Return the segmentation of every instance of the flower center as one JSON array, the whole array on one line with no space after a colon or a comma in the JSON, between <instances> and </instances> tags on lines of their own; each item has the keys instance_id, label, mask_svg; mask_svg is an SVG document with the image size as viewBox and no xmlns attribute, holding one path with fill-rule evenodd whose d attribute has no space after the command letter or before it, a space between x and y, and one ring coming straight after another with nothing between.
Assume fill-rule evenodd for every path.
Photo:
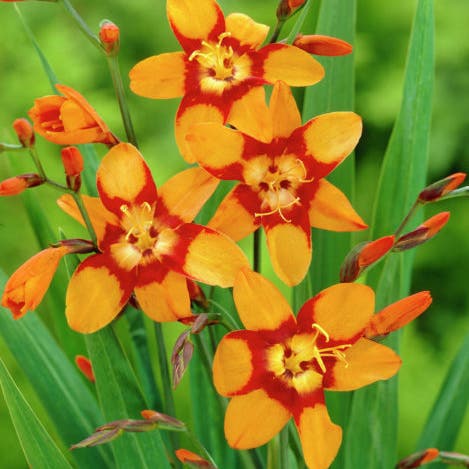
<instances>
[{"instance_id":1,"label":"flower center","mask_svg":"<svg viewBox=\"0 0 469 469\"><path fill-rule=\"evenodd\" d=\"M148 202L144 202L139 206L128 207L130 206L124 204L119 208L125 215L122 221L122 226L126 232L125 241L136 246L141 252L152 249L155 244L158 234L158 233L153 223L153 210Z\"/></svg>"},{"instance_id":2,"label":"flower center","mask_svg":"<svg viewBox=\"0 0 469 469\"><path fill-rule=\"evenodd\" d=\"M189 58L189 62L195 59L205 68L210 70L213 78L221 80L229 79L233 77L233 58L234 52L231 46L228 47L222 44L224 39L231 36L231 32L224 32L218 36L218 42L215 44L202 41L202 49L193 51Z\"/></svg>"},{"instance_id":3,"label":"flower center","mask_svg":"<svg viewBox=\"0 0 469 469\"><path fill-rule=\"evenodd\" d=\"M302 183L310 182L314 179L306 179L306 169L302 161L298 159L294 160L291 157L277 164L270 165L264 175L262 180L258 185L263 200L261 208L266 209L266 211L255 213L255 217L270 215L278 212L281 218L286 222L292 221L285 216L284 210L295 205L300 205L300 198L296 196L296 189Z\"/></svg>"},{"instance_id":4,"label":"flower center","mask_svg":"<svg viewBox=\"0 0 469 469\"><path fill-rule=\"evenodd\" d=\"M319 347L317 342L319 337L323 338L322 343L330 341L328 333L316 323L312 325L313 333L305 333L294 335L282 344L275 344L267 350L267 364L268 370L272 372L287 385L295 388L298 392L303 393L314 391L322 382L322 376L327 370L325 359L332 358L344 362L346 367L348 365L344 351L351 347L351 344L344 344L331 347Z\"/></svg>"}]
</instances>

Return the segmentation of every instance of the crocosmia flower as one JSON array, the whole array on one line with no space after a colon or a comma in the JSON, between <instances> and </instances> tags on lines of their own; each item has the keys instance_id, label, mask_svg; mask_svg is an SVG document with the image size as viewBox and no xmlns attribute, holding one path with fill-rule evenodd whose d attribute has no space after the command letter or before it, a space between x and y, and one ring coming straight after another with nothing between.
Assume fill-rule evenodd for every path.
<instances>
[{"instance_id":1,"label":"crocosmia flower","mask_svg":"<svg viewBox=\"0 0 469 469\"><path fill-rule=\"evenodd\" d=\"M97 235L100 252L85 259L73 274L66 294L66 314L70 327L78 332L91 333L103 327L113 320L128 301L132 293L145 313L155 321L171 321L191 316L189 295L186 281L186 277L198 280L207 284L225 287L232 286L236 274L241 267L249 265L246 257L234 242L225 235L205 227L190 223L216 187L218 181L200 168L191 168L176 175L168 181L157 191L149 169L137 149L130 144L122 143L113 147L102 160L97 172L97 182L99 198L86 198L85 203ZM60 205L71 215L82 221L76 207L69 198L61 198Z\"/></svg>"},{"instance_id":2,"label":"crocosmia flower","mask_svg":"<svg viewBox=\"0 0 469 469\"><path fill-rule=\"evenodd\" d=\"M62 145L69 145L89 143L103 143L110 146L115 145L118 141L94 109L80 93L70 87L58 84L56 88L62 95L51 95L36 99L34 105L28 113L34 125L34 131L49 141Z\"/></svg>"},{"instance_id":3,"label":"crocosmia flower","mask_svg":"<svg viewBox=\"0 0 469 469\"><path fill-rule=\"evenodd\" d=\"M267 114L268 118L264 134L272 135L268 142L247 135L244 130L250 124L250 120L239 121L238 129L234 130L217 123L194 124L186 137L192 153L200 165L217 178L240 181L221 203L209 226L224 232L234 239L239 240L257 229L261 225L265 228L271 260L275 271L287 285L295 285L302 280L310 264L312 252L310 226L337 231L352 231L366 228L364 222L356 213L343 193L324 178L351 153L360 138L362 127L361 118L353 112L335 112L318 116L302 126L300 115L294 99L287 85L277 82L273 90L269 109L264 105L252 110L253 115Z\"/></svg>"},{"instance_id":4,"label":"crocosmia flower","mask_svg":"<svg viewBox=\"0 0 469 469\"><path fill-rule=\"evenodd\" d=\"M277 80L282 80L292 86L307 86L317 83L325 75L322 66L307 53L293 46L282 44L271 44L260 48L268 33L268 26L254 22L248 15L234 13L225 18L216 0L167 0L167 12L170 24L183 49L182 52L166 53L148 58L138 63L130 72L130 87L138 95L157 99L184 96L176 117L176 139L182 155L190 162L194 161L185 144L184 135L193 122L215 121L223 123L228 119L234 126L240 116L249 112L251 105L263 99L261 84L272 84Z\"/></svg>"},{"instance_id":5,"label":"crocosmia flower","mask_svg":"<svg viewBox=\"0 0 469 469\"><path fill-rule=\"evenodd\" d=\"M374 291L365 285L347 283L330 286L306 302L295 317L288 303L277 289L259 274L243 269L237 276L234 286L234 299L240 318L247 330L233 331L221 340L214 358L213 369L214 384L220 394L232 398L226 410L224 429L228 443L236 449L247 449L265 444L283 428L292 416L298 430L306 463L310 469L326 469L336 456L342 437L342 429L331 421L325 403L324 390L341 391L355 390L379 380L388 379L398 371L401 361L395 351L363 336L374 316ZM428 301L425 293L420 301ZM416 307L413 300L409 307ZM405 307L410 305L401 303Z\"/></svg>"}]
</instances>

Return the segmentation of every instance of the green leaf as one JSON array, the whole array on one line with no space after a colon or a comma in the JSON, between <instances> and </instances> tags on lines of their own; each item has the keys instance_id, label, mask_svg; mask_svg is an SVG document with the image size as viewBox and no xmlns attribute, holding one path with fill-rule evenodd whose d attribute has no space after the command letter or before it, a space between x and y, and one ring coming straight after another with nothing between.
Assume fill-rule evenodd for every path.
<instances>
[{"instance_id":1,"label":"green leaf","mask_svg":"<svg viewBox=\"0 0 469 469\"><path fill-rule=\"evenodd\" d=\"M72 467L58 448L27 402L8 371L3 361L0 358L0 384L14 425L23 450L26 458L30 466L36 469L43 469L70 468Z\"/></svg>"},{"instance_id":2,"label":"green leaf","mask_svg":"<svg viewBox=\"0 0 469 469\"><path fill-rule=\"evenodd\" d=\"M34 313L29 313L18 321L13 320L9 311L0 306L0 336L3 340L28 378L64 442L68 446L83 438L102 422L102 417L95 398L85 384L76 367L72 365L42 322ZM88 452L74 453L75 459L83 465L98 465L103 468L109 466L110 454L109 450L99 448ZM2 292L6 279L5 274L0 271L0 285Z\"/></svg>"},{"instance_id":3,"label":"green leaf","mask_svg":"<svg viewBox=\"0 0 469 469\"><path fill-rule=\"evenodd\" d=\"M140 412L148 408L148 404L145 400L135 374L112 326L109 326L85 338L96 379L96 386L100 403L105 419L102 423L128 418L140 418ZM170 468L165 449L158 430L146 433L134 434L125 434L110 444L113 450L117 467L125 469L132 467L147 468L154 468L156 461L160 469Z\"/></svg>"},{"instance_id":4,"label":"green leaf","mask_svg":"<svg viewBox=\"0 0 469 469\"><path fill-rule=\"evenodd\" d=\"M452 451L469 404L469 334L467 336L451 365L432 410L429 416L417 446L417 449L425 449L429 447L434 447L446 451ZM442 464L436 464L434 469L448 467Z\"/></svg>"},{"instance_id":5,"label":"green leaf","mask_svg":"<svg viewBox=\"0 0 469 469\"><path fill-rule=\"evenodd\" d=\"M414 21L407 61L402 104L388 146L383 163L374 210L373 239L394 232L412 205L420 190L424 187L426 174L431 114L431 99L433 83L434 53L433 0L419 0ZM358 467L393 467L397 460L397 378L385 382L381 382L354 393L350 416L344 439L345 468L350 469ZM367 280L376 291L377 309L409 294L413 253L408 253L393 255L372 270ZM399 333L395 333L385 343L397 350L399 342Z\"/></svg>"}]
</instances>

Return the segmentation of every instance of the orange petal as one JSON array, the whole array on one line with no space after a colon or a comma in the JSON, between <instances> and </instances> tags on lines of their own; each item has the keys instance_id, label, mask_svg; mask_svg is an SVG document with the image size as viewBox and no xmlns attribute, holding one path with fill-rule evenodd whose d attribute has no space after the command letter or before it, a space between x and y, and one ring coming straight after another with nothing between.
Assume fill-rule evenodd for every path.
<instances>
[{"instance_id":1,"label":"orange petal","mask_svg":"<svg viewBox=\"0 0 469 469\"><path fill-rule=\"evenodd\" d=\"M225 168L238 164L242 164L242 157L244 146L244 137L240 132L228 128L220 124L208 122L210 123L201 123L193 125L186 137L187 142L191 152L199 164L216 177L224 178Z\"/></svg>"},{"instance_id":2,"label":"orange petal","mask_svg":"<svg viewBox=\"0 0 469 469\"><path fill-rule=\"evenodd\" d=\"M365 331L366 337L371 338L378 336L383 336L406 325L425 311L429 306L433 302L429 291L423 291L409 296L394 303L386 307L372 317L368 326Z\"/></svg>"},{"instance_id":3,"label":"orange petal","mask_svg":"<svg viewBox=\"0 0 469 469\"><path fill-rule=\"evenodd\" d=\"M264 71L263 78L270 83L274 83L280 79L290 86L307 86L312 85L320 81L324 75L324 70L321 64L318 62L307 53L293 46L278 43L266 46L259 51L266 56L263 65Z\"/></svg>"},{"instance_id":4,"label":"orange petal","mask_svg":"<svg viewBox=\"0 0 469 469\"><path fill-rule=\"evenodd\" d=\"M286 424L290 417L290 412L276 400L270 398L265 391L260 389L242 396L236 396L232 398L227 408L225 418L225 436L229 445L234 448L239 449L246 449L256 447L266 443L279 432Z\"/></svg>"},{"instance_id":5,"label":"orange petal","mask_svg":"<svg viewBox=\"0 0 469 469\"><path fill-rule=\"evenodd\" d=\"M253 87L239 99L233 102L230 111L227 121L238 130L262 142L270 142L272 139L272 115L265 102L265 92L263 87Z\"/></svg>"},{"instance_id":6,"label":"orange petal","mask_svg":"<svg viewBox=\"0 0 469 469\"><path fill-rule=\"evenodd\" d=\"M140 205L144 203L153 204L156 200L157 194L155 185L150 170L139 151L132 145L128 143L120 143L112 148L103 158L97 172L97 185L101 200L106 208L119 216L122 216L121 205Z\"/></svg>"},{"instance_id":7,"label":"orange petal","mask_svg":"<svg viewBox=\"0 0 469 469\"><path fill-rule=\"evenodd\" d=\"M320 179L317 183L317 188L310 203L308 214L311 226L314 227L334 231L355 231L365 229L368 227L359 215L355 211L345 194L335 186L324 179Z\"/></svg>"},{"instance_id":8,"label":"orange petal","mask_svg":"<svg viewBox=\"0 0 469 469\"><path fill-rule=\"evenodd\" d=\"M287 323L294 324L295 321L293 313L287 301L276 287L261 275L246 268L239 272L234 285L233 294L234 301L238 311L239 316L246 329L253 330L275 330Z\"/></svg>"},{"instance_id":9,"label":"orange petal","mask_svg":"<svg viewBox=\"0 0 469 469\"><path fill-rule=\"evenodd\" d=\"M105 230L107 224L118 225L118 221L115 215L107 210L106 209L98 197L92 197L85 195L81 195L82 199L91 221L93 227L97 236L98 240L102 240L104 236ZM72 196L68 194L65 194L57 200L57 203L62 210L84 226L86 226L81 214Z\"/></svg>"},{"instance_id":10,"label":"orange petal","mask_svg":"<svg viewBox=\"0 0 469 469\"><path fill-rule=\"evenodd\" d=\"M274 271L283 282L290 286L297 285L305 276L311 262L312 250L309 229L307 234L302 227L291 223L280 223L271 227L266 227L266 235L269 252Z\"/></svg>"},{"instance_id":11,"label":"orange petal","mask_svg":"<svg viewBox=\"0 0 469 469\"><path fill-rule=\"evenodd\" d=\"M337 425L331 422L326 406L322 404L317 404L313 407L305 407L296 422L299 433L305 460L309 469L326 469L329 467L336 456L342 440L342 429Z\"/></svg>"},{"instance_id":12,"label":"orange petal","mask_svg":"<svg viewBox=\"0 0 469 469\"><path fill-rule=\"evenodd\" d=\"M176 321L181 318L190 317L192 314L190 308L190 300L185 276L169 271L161 282L154 281L144 285L139 285L137 280L137 284L134 289L137 300L143 312L153 320L159 322L163 322Z\"/></svg>"},{"instance_id":13,"label":"orange petal","mask_svg":"<svg viewBox=\"0 0 469 469\"><path fill-rule=\"evenodd\" d=\"M239 241L259 228L259 224L256 217L241 202L240 198L246 190L246 186L241 185L237 185L222 201L213 217L210 221L207 226L216 230L224 233L235 241ZM232 222L236 219L236 223Z\"/></svg>"},{"instance_id":14,"label":"orange petal","mask_svg":"<svg viewBox=\"0 0 469 469\"><path fill-rule=\"evenodd\" d=\"M279 81L275 83L270 100L270 112L272 116L273 124L273 137L289 137L296 128L301 126L301 116L289 86L282 82Z\"/></svg>"},{"instance_id":15,"label":"orange petal","mask_svg":"<svg viewBox=\"0 0 469 469\"><path fill-rule=\"evenodd\" d=\"M224 18L220 8L215 0L199 0L195 2L191 0L167 0L167 14L172 28L182 46L187 50L194 47L194 43L204 39L208 39L214 32L222 33L224 30Z\"/></svg>"},{"instance_id":16,"label":"orange petal","mask_svg":"<svg viewBox=\"0 0 469 469\"><path fill-rule=\"evenodd\" d=\"M92 333L104 327L112 321L118 314L127 302L133 289L134 277L120 270L118 276L109 267L110 262L106 255L98 254L87 258L79 266L72 276L66 294L66 315L69 326L74 330L81 333Z\"/></svg>"},{"instance_id":17,"label":"orange petal","mask_svg":"<svg viewBox=\"0 0 469 469\"><path fill-rule=\"evenodd\" d=\"M230 32L232 37L239 40L241 46L246 45L251 46L251 48L257 48L264 42L268 35L269 27L266 25L256 22L246 15L239 13L232 13L226 17L226 31Z\"/></svg>"},{"instance_id":18,"label":"orange petal","mask_svg":"<svg viewBox=\"0 0 469 469\"><path fill-rule=\"evenodd\" d=\"M368 339L362 338L355 343L352 347L344 351L345 356L345 360L336 360L324 377L324 388L339 391L348 391L355 390L379 380L383 380L388 379L397 373L401 365L401 359L392 349Z\"/></svg>"},{"instance_id":19,"label":"orange petal","mask_svg":"<svg viewBox=\"0 0 469 469\"><path fill-rule=\"evenodd\" d=\"M194 279L210 285L217 285L223 287L232 287L239 270L243 267L247 267L249 263L244 253L232 240L225 235L214 230L194 224L184 224L175 231L180 235L182 243L188 243L184 245L177 246L175 256L184 273L188 276Z\"/></svg>"},{"instance_id":20,"label":"orange petal","mask_svg":"<svg viewBox=\"0 0 469 469\"><path fill-rule=\"evenodd\" d=\"M352 51L352 45L345 41L334 37L319 35L303 35L299 34L295 39L293 44L303 50L311 54L326 56L338 56L350 54Z\"/></svg>"},{"instance_id":21,"label":"orange petal","mask_svg":"<svg viewBox=\"0 0 469 469\"><path fill-rule=\"evenodd\" d=\"M186 54L183 52L175 52L173 53L166 53L150 57L137 63L129 72L130 84L130 89L138 95L143 96L148 98L159 99L175 98L183 95L185 91L185 80Z\"/></svg>"},{"instance_id":22,"label":"orange petal","mask_svg":"<svg viewBox=\"0 0 469 469\"><path fill-rule=\"evenodd\" d=\"M224 396L230 396L241 390L248 383L253 371L252 355L248 342L242 338L226 336L220 341L213 360L213 378L215 387L218 393Z\"/></svg>"},{"instance_id":23,"label":"orange petal","mask_svg":"<svg viewBox=\"0 0 469 469\"><path fill-rule=\"evenodd\" d=\"M177 113L175 125L175 134L176 140L180 153L188 163L192 163L196 162L196 158L191 152L191 148L186 141L186 135L194 124L204 122L214 122L219 124L223 124L225 120L224 112L212 104L206 103L198 103L192 104L183 99Z\"/></svg>"},{"instance_id":24,"label":"orange petal","mask_svg":"<svg viewBox=\"0 0 469 469\"><path fill-rule=\"evenodd\" d=\"M13 315L14 319L18 319L29 311L33 310L39 305L48 289L62 257L69 252L68 248L63 246L56 248L48 248L39 252L18 268L7 281L5 287L1 302L2 306L10 309Z\"/></svg>"},{"instance_id":25,"label":"orange petal","mask_svg":"<svg viewBox=\"0 0 469 469\"><path fill-rule=\"evenodd\" d=\"M199 212L203 205L211 196L217 187L219 180L213 177L202 168L194 167L178 173L165 182L159 189L159 198L168 209L171 215L175 215L184 222L191 222Z\"/></svg>"},{"instance_id":26,"label":"orange petal","mask_svg":"<svg viewBox=\"0 0 469 469\"><path fill-rule=\"evenodd\" d=\"M315 172L315 178L325 177L353 151L361 135L362 129L362 122L360 116L352 112L333 112L319 116L306 123L302 128L304 143L306 147L306 155L311 157L318 166Z\"/></svg>"},{"instance_id":27,"label":"orange petal","mask_svg":"<svg viewBox=\"0 0 469 469\"><path fill-rule=\"evenodd\" d=\"M311 330L311 325L315 323L322 327L329 335L333 341L346 342L350 343L358 339L362 334L374 311L374 304L375 298L374 291L366 285L349 283L343 283L334 285L323 290L304 304L298 315L298 325L303 330Z\"/></svg>"}]
</instances>

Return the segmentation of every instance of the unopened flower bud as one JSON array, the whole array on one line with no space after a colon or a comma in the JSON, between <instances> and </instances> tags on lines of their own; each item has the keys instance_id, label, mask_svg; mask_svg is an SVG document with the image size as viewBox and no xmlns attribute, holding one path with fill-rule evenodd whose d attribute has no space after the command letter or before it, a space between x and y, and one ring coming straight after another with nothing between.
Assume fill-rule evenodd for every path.
<instances>
[{"instance_id":1,"label":"unopened flower bud","mask_svg":"<svg viewBox=\"0 0 469 469\"><path fill-rule=\"evenodd\" d=\"M95 382L95 378L90 360L86 357L81 355L77 355L75 358L75 363L76 365L82 373L89 381L94 383Z\"/></svg>"},{"instance_id":2,"label":"unopened flower bud","mask_svg":"<svg viewBox=\"0 0 469 469\"><path fill-rule=\"evenodd\" d=\"M76 192L80 189L81 185L81 173L84 167L83 158L80 151L77 147L70 146L62 149L61 153L63 165L65 170L67 185L70 189Z\"/></svg>"},{"instance_id":3,"label":"unopened flower bud","mask_svg":"<svg viewBox=\"0 0 469 469\"><path fill-rule=\"evenodd\" d=\"M5 180L0 183L0 196L8 196L15 195L19 194L28 188L37 186L42 184L46 181L39 175L34 173L29 173L27 174L19 175Z\"/></svg>"},{"instance_id":4,"label":"unopened flower bud","mask_svg":"<svg viewBox=\"0 0 469 469\"><path fill-rule=\"evenodd\" d=\"M67 252L70 254L83 254L90 253L95 251L95 246L91 241L83 239L77 238L71 239L65 239L51 245L51 247L63 247L67 248Z\"/></svg>"},{"instance_id":5,"label":"unopened flower bud","mask_svg":"<svg viewBox=\"0 0 469 469\"><path fill-rule=\"evenodd\" d=\"M420 467L425 464L435 460L439 456L440 452L435 448L429 448L427 449L413 454L407 457L399 462L396 467L398 469L412 469Z\"/></svg>"},{"instance_id":6,"label":"unopened flower bud","mask_svg":"<svg viewBox=\"0 0 469 469\"><path fill-rule=\"evenodd\" d=\"M124 430L118 427L107 430L97 431L90 436L76 444L72 445L70 448L72 450L79 448L92 447L111 442L122 434Z\"/></svg>"},{"instance_id":7,"label":"unopened flower bud","mask_svg":"<svg viewBox=\"0 0 469 469\"><path fill-rule=\"evenodd\" d=\"M354 247L346 257L341 267L340 274L340 282L352 282L358 278L365 268L376 262L388 252L390 251L394 243L394 235L386 236L373 241L361 243Z\"/></svg>"},{"instance_id":8,"label":"unopened flower bud","mask_svg":"<svg viewBox=\"0 0 469 469\"><path fill-rule=\"evenodd\" d=\"M466 173L455 173L428 186L420 193L418 197L418 201L422 203L427 203L436 201L442 198L443 196L457 188L466 178Z\"/></svg>"},{"instance_id":9,"label":"unopened flower bud","mask_svg":"<svg viewBox=\"0 0 469 469\"><path fill-rule=\"evenodd\" d=\"M208 308L208 303L206 297L203 291L198 284L194 281L190 279L186 279L188 289L191 302L193 302L203 308Z\"/></svg>"},{"instance_id":10,"label":"unopened flower bud","mask_svg":"<svg viewBox=\"0 0 469 469\"><path fill-rule=\"evenodd\" d=\"M319 35L303 35L299 34L294 40L293 45L311 54L325 56L338 56L350 54L352 51L352 45L345 41L334 37Z\"/></svg>"},{"instance_id":11,"label":"unopened flower bud","mask_svg":"<svg viewBox=\"0 0 469 469\"><path fill-rule=\"evenodd\" d=\"M103 20L100 24L99 38L105 50L108 55L113 55L117 53L119 49L120 30L119 30L118 26L108 20Z\"/></svg>"},{"instance_id":12,"label":"unopened flower bud","mask_svg":"<svg viewBox=\"0 0 469 469\"><path fill-rule=\"evenodd\" d=\"M142 410L141 413L142 417L147 420L158 423L158 427L172 430L183 430L187 427L183 422L171 416L152 410Z\"/></svg>"},{"instance_id":13,"label":"unopened flower bud","mask_svg":"<svg viewBox=\"0 0 469 469\"><path fill-rule=\"evenodd\" d=\"M279 21L283 21L285 20L306 3L306 0L280 0L277 9L276 14Z\"/></svg>"},{"instance_id":14,"label":"unopened flower bud","mask_svg":"<svg viewBox=\"0 0 469 469\"><path fill-rule=\"evenodd\" d=\"M448 221L450 216L450 212L442 212L430 218L420 225L414 230L400 237L396 242L392 250L399 252L413 248L433 238L443 227Z\"/></svg>"},{"instance_id":15,"label":"unopened flower bud","mask_svg":"<svg viewBox=\"0 0 469 469\"><path fill-rule=\"evenodd\" d=\"M175 451L175 455L182 463L191 467L196 468L213 469L214 467L210 462L204 459L195 453L182 448Z\"/></svg>"},{"instance_id":16,"label":"unopened flower bud","mask_svg":"<svg viewBox=\"0 0 469 469\"><path fill-rule=\"evenodd\" d=\"M20 143L25 147L32 147L35 142L35 136L32 125L27 119L23 118L18 118L13 123L13 128L15 132L18 137Z\"/></svg>"}]
</instances>

